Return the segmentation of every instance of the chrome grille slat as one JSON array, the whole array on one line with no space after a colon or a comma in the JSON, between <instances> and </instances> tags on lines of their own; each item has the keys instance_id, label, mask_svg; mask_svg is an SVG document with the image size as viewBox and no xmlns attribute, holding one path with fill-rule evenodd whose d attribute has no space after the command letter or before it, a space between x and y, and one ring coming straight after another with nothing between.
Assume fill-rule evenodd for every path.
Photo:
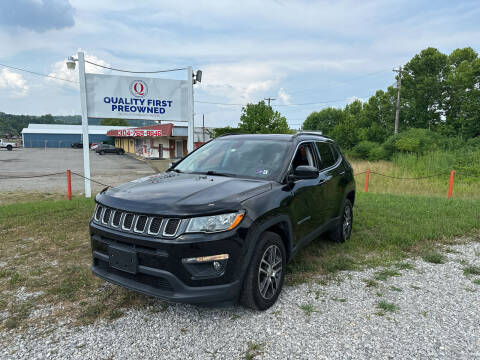
<instances>
[{"instance_id":1,"label":"chrome grille slat","mask_svg":"<svg viewBox=\"0 0 480 360\"><path fill-rule=\"evenodd\" d=\"M104 213L103 211L102 222L104 224L109 224L111 214L112 210L109 208L105 208Z\"/></svg>"},{"instance_id":2,"label":"chrome grille slat","mask_svg":"<svg viewBox=\"0 0 480 360\"><path fill-rule=\"evenodd\" d=\"M179 227L181 220L182 219L176 218L171 218L167 220L165 227L163 231L163 235L166 236L174 236L176 233Z\"/></svg>"},{"instance_id":3,"label":"chrome grille slat","mask_svg":"<svg viewBox=\"0 0 480 360\"><path fill-rule=\"evenodd\" d=\"M162 223L162 218L158 217L153 217L150 222L150 224L148 230L148 234L152 235L156 235L159 233Z\"/></svg>"},{"instance_id":4,"label":"chrome grille slat","mask_svg":"<svg viewBox=\"0 0 480 360\"><path fill-rule=\"evenodd\" d=\"M115 210L114 213L111 225L114 227L118 228L120 225L122 218L123 213L121 211Z\"/></svg>"},{"instance_id":5,"label":"chrome grille slat","mask_svg":"<svg viewBox=\"0 0 480 360\"><path fill-rule=\"evenodd\" d=\"M136 220L135 223L134 231L139 233L143 233L145 229L148 219L149 218L145 215L139 215Z\"/></svg>"},{"instance_id":6,"label":"chrome grille slat","mask_svg":"<svg viewBox=\"0 0 480 360\"><path fill-rule=\"evenodd\" d=\"M97 207L95 211L95 221L100 221L103 210L103 207L101 205L97 205Z\"/></svg>"},{"instance_id":7,"label":"chrome grille slat","mask_svg":"<svg viewBox=\"0 0 480 360\"><path fill-rule=\"evenodd\" d=\"M122 228L123 230L130 231L134 222L135 215L131 213L126 213L123 220Z\"/></svg>"}]
</instances>

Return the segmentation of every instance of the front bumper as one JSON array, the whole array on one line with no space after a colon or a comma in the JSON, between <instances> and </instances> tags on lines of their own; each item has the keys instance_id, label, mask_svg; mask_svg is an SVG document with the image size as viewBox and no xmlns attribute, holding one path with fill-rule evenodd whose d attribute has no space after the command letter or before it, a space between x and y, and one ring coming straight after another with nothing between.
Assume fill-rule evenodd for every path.
<instances>
[{"instance_id":1,"label":"front bumper","mask_svg":"<svg viewBox=\"0 0 480 360\"><path fill-rule=\"evenodd\" d=\"M240 271L243 260L243 253L244 243L240 235L242 231L235 230L231 232L205 235L201 234L182 235L175 239L168 239L154 238L136 234L126 233L103 227L91 221L90 228L93 260L92 273L110 282L141 293L169 301L192 303L215 302L234 300L239 294L241 283ZM223 253L230 254L223 273L214 276L195 276L181 260L186 258L213 255ZM138 261L135 274L110 267L109 250L110 245L116 248L122 248L136 254Z\"/></svg>"}]
</instances>

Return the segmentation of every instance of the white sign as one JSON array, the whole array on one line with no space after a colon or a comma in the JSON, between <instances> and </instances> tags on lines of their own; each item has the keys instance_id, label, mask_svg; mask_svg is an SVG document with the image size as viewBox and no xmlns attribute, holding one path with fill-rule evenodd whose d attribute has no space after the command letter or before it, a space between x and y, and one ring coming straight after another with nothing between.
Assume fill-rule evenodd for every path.
<instances>
[{"instance_id":1,"label":"white sign","mask_svg":"<svg viewBox=\"0 0 480 360\"><path fill-rule=\"evenodd\" d=\"M86 86L88 117L97 118L115 118L184 121L189 121L188 82L184 80L177 80L110 75L86 74Z\"/></svg>"}]
</instances>

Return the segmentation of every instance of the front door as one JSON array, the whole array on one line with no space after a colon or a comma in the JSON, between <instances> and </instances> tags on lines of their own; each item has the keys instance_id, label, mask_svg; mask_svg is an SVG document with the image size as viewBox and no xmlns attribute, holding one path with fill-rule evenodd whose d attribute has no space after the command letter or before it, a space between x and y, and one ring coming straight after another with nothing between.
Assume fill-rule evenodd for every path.
<instances>
[{"instance_id":1,"label":"front door","mask_svg":"<svg viewBox=\"0 0 480 360\"><path fill-rule=\"evenodd\" d=\"M183 156L183 140L176 140L175 145L176 143L175 150L175 157L178 158L182 158Z\"/></svg>"}]
</instances>

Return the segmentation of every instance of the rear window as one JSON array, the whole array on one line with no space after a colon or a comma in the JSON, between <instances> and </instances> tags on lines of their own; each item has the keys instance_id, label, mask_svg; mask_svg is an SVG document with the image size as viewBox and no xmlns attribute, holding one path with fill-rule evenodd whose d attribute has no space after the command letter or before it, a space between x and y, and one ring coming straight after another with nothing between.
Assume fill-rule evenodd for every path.
<instances>
[{"instance_id":1,"label":"rear window","mask_svg":"<svg viewBox=\"0 0 480 360\"><path fill-rule=\"evenodd\" d=\"M328 168L329 167L335 164L337 157L332 151L332 150L329 144L324 142L316 142L316 144L318 151L320 155L321 161L320 169Z\"/></svg>"}]
</instances>

